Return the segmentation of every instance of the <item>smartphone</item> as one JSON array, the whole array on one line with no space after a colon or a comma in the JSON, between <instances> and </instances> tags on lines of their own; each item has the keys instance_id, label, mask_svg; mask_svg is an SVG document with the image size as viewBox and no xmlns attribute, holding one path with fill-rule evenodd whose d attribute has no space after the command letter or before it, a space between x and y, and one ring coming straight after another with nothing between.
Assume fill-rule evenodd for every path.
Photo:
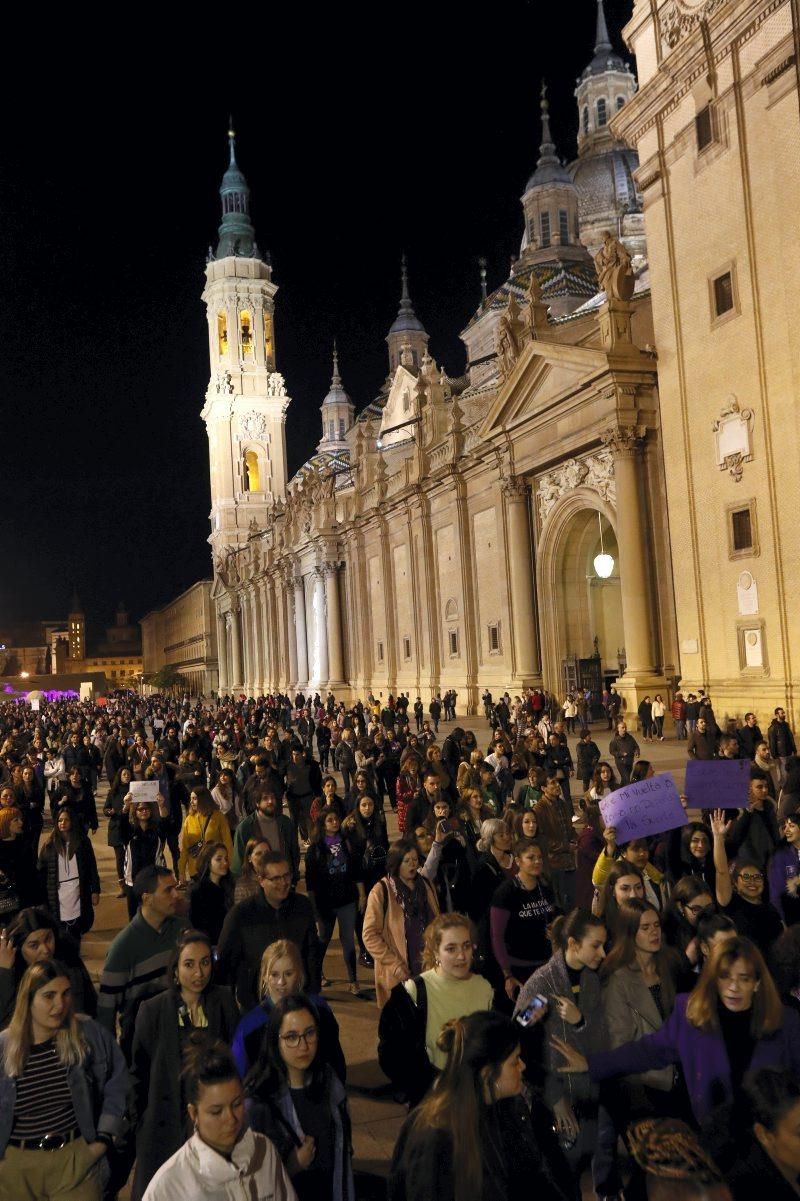
<instances>
[{"instance_id":1,"label":"smartphone","mask_svg":"<svg viewBox=\"0 0 800 1201\"><path fill-rule=\"evenodd\" d=\"M547 1008L549 1003L547 997L541 994L537 994L531 1001L526 1008L516 1015L516 1021L524 1027L526 1027L543 1015Z\"/></svg>"}]
</instances>

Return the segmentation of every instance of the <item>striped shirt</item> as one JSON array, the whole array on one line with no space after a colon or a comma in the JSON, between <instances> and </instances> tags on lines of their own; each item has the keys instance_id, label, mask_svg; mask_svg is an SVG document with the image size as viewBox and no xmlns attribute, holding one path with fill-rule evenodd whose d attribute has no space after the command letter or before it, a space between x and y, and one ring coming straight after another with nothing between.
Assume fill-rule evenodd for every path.
<instances>
[{"instance_id":1,"label":"striped shirt","mask_svg":"<svg viewBox=\"0 0 800 1201\"><path fill-rule=\"evenodd\" d=\"M129 1050L137 1011L141 1002L162 991L169 985L168 966L179 935L186 926L184 919L176 917L167 918L158 932L150 926L139 911L128 925L115 938L109 948L100 981L97 1019L115 1038L117 1014L120 1019L120 1039L123 1051Z\"/></svg>"},{"instance_id":2,"label":"striped shirt","mask_svg":"<svg viewBox=\"0 0 800 1201\"><path fill-rule=\"evenodd\" d=\"M48 1135L63 1135L75 1129L78 1124L69 1087L66 1067L60 1062L54 1040L31 1046L23 1072L16 1080L16 1097L11 1135L14 1139L41 1139Z\"/></svg>"}]
</instances>

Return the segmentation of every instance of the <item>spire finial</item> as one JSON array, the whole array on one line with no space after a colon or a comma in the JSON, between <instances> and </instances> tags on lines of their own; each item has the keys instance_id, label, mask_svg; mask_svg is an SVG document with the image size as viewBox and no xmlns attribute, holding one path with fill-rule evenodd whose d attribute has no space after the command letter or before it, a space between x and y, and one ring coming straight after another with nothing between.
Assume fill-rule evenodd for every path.
<instances>
[{"instance_id":1,"label":"spire finial","mask_svg":"<svg viewBox=\"0 0 800 1201\"><path fill-rule=\"evenodd\" d=\"M337 340L334 337L333 344L333 370L331 384L331 388L342 387L342 382L339 374Z\"/></svg>"},{"instance_id":2,"label":"spire finial","mask_svg":"<svg viewBox=\"0 0 800 1201\"><path fill-rule=\"evenodd\" d=\"M596 35L595 54L611 50L612 46L608 31L604 8L604 0L597 0L597 20Z\"/></svg>"},{"instance_id":3,"label":"spire finial","mask_svg":"<svg viewBox=\"0 0 800 1201\"><path fill-rule=\"evenodd\" d=\"M235 148L235 142L236 134L232 114L229 114L228 129L228 135L230 154L230 165L236 165Z\"/></svg>"},{"instance_id":4,"label":"spire finial","mask_svg":"<svg viewBox=\"0 0 800 1201\"><path fill-rule=\"evenodd\" d=\"M542 137L540 149L542 154L547 152L551 153L555 150L551 135L549 113L549 103L547 99L547 89L546 82L542 80L540 96L540 107L542 127Z\"/></svg>"},{"instance_id":5,"label":"spire finial","mask_svg":"<svg viewBox=\"0 0 800 1201\"><path fill-rule=\"evenodd\" d=\"M410 296L408 288L407 258L404 251L401 258L401 279L402 283L401 294L401 304L406 303L410 304Z\"/></svg>"},{"instance_id":6,"label":"spire finial","mask_svg":"<svg viewBox=\"0 0 800 1201\"><path fill-rule=\"evenodd\" d=\"M481 291L482 303L485 304L487 297L487 259L482 255L478 260L479 269L480 271Z\"/></svg>"}]
</instances>

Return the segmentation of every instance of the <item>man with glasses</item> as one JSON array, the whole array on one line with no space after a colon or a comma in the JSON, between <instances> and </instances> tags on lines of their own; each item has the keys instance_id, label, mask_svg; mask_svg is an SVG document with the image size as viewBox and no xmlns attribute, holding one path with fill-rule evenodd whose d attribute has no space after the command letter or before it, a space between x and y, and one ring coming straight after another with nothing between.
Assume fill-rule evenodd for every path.
<instances>
[{"instance_id":1,"label":"man with glasses","mask_svg":"<svg viewBox=\"0 0 800 1201\"><path fill-rule=\"evenodd\" d=\"M293 891L291 866L282 852L273 850L262 859L261 891L254 896L234 906L226 917L219 940L217 966L219 980L233 987L240 1006L245 1013L259 1002L258 980L262 956L266 947L280 939L289 939L297 945L303 962L309 992L316 993L321 989L321 955L312 906L308 898Z\"/></svg>"}]
</instances>

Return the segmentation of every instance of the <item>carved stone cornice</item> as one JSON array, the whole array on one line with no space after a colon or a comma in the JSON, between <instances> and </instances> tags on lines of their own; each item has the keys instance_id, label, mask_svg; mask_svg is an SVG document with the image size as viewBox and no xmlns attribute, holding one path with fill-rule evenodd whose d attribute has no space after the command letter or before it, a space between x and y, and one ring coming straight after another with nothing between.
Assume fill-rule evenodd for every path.
<instances>
[{"instance_id":1,"label":"carved stone cornice","mask_svg":"<svg viewBox=\"0 0 800 1201\"><path fill-rule=\"evenodd\" d=\"M327 560L320 565L322 571L326 577L331 576L336 576L340 569L341 564L340 561L335 561Z\"/></svg>"},{"instance_id":2,"label":"carved stone cornice","mask_svg":"<svg viewBox=\"0 0 800 1201\"><path fill-rule=\"evenodd\" d=\"M625 426L619 425L609 427L601 433L601 439L614 455L620 457L634 457L639 454L644 443L647 431L644 425Z\"/></svg>"},{"instance_id":3,"label":"carved stone cornice","mask_svg":"<svg viewBox=\"0 0 800 1201\"><path fill-rule=\"evenodd\" d=\"M670 0L661 13L659 19L662 38L672 50L684 36L688 36L702 21L706 20L725 3L725 0Z\"/></svg>"}]
</instances>

